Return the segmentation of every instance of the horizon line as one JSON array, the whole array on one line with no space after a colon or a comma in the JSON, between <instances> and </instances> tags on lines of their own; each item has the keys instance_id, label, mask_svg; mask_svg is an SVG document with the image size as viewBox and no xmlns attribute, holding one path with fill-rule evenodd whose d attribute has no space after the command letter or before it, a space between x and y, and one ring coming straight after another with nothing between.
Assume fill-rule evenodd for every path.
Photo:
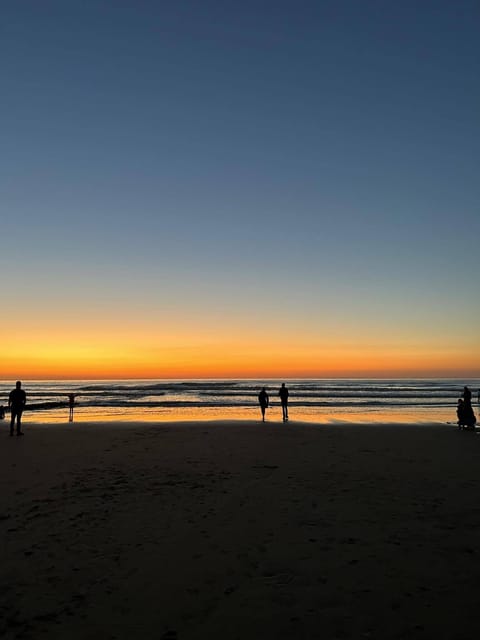
<instances>
[{"instance_id":1,"label":"horizon line","mask_svg":"<svg viewBox=\"0 0 480 640\"><path fill-rule=\"evenodd\" d=\"M287 376L240 376L236 377L230 376L206 377L208 376L192 377L169 377L165 376L151 377L137 377L133 376L111 377L44 377L32 377L24 376L0 377L0 383L16 380L36 382L41 381L45 382L52 381L126 381L130 380L147 381L155 380L162 381L215 380L223 381L226 380L252 380L256 381L261 380L408 380L415 379L419 380L438 379L451 380L462 379L480 379L480 372L472 375L471 373L463 375L402 375L380 376L376 375L370 376L350 376L346 375L342 376Z\"/></svg>"}]
</instances>

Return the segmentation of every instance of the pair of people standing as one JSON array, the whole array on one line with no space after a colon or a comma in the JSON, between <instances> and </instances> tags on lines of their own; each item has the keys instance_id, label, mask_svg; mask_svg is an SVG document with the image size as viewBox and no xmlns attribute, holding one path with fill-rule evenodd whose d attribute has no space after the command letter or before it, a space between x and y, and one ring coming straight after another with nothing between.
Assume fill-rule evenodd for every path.
<instances>
[{"instance_id":1,"label":"pair of people standing","mask_svg":"<svg viewBox=\"0 0 480 640\"><path fill-rule=\"evenodd\" d=\"M281 401L283 422L288 421L288 404L289 392L284 383L282 385L278 392ZM263 387L258 396L258 400L259 402L262 415L262 421L265 422L265 412L269 405L269 397L265 387Z\"/></svg>"},{"instance_id":2,"label":"pair of people standing","mask_svg":"<svg viewBox=\"0 0 480 640\"><path fill-rule=\"evenodd\" d=\"M21 387L22 382L17 380L15 389L12 390L9 395L8 406L10 409L11 414L10 429L10 436L14 435L15 423L16 421L16 436L23 436L24 434L21 428L21 422L22 414L26 404L26 393Z\"/></svg>"}]
</instances>

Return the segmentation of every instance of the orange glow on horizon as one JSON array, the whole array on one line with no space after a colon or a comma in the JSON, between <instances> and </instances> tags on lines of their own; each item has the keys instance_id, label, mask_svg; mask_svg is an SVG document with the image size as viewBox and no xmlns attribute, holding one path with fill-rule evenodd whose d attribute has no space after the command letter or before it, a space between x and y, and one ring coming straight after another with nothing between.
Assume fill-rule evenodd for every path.
<instances>
[{"instance_id":1,"label":"orange glow on horizon","mask_svg":"<svg viewBox=\"0 0 480 640\"><path fill-rule=\"evenodd\" d=\"M43 334L11 342L3 348L1 378L6 379L74 379L176 378L286 378L359 377L480 377L477 356L469 350L468 345L456 344L454 349L435 343L418 342L405 337L395 344L379 338L377 342L365 338L349 341L322 339L302 336L287 341L282 335L259 336L255 335L235 340L225 334L196 336L170 333L162 336L148 334L135 338L114 330L107 334L79 338L78 333L62 334Z\"/></svg>"}]
</instances>

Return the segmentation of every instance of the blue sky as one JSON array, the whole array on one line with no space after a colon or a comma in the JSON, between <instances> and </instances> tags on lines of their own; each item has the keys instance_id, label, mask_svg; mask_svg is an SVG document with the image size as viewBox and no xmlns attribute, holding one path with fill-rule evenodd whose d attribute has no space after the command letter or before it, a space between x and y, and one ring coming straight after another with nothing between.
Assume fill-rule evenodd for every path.
<instances>
[{"instance_id":1,"label":"blue sky","mask_svg":"<svg viewBox=\"0 0 480 640\"><path fill-rule=\"evenodd\" d=\"M225 323L231 314L255 315L267 325L279 312L298 330L315 317L321 331L325 308L340 320L348 309L368 323L370 308L394 332L418 313L425 326L448 318L445 341L459 332L472 337L472 349L480 351L475 329L480 308L477 279L480 241L479 188L479 7L477 2L223 2L4 2L0 39L3 92L0 104L2 151L0 162L3 249L0 258L6 296L18 296L22 308L47 295L51 308L107 299L120 309L123 299L177 307L198 317L218 307Z\"/></svg>"}]
</instances>

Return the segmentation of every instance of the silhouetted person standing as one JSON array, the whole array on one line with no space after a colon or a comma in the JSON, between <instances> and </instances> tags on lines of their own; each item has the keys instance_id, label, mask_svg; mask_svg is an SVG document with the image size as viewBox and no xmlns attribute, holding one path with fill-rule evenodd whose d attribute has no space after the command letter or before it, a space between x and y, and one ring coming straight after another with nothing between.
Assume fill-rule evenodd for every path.
<instances>
[{"instance_id":1,"label":"silhouetted person standing","mask_svg":"<svg viewBox=\"0 0 480 640\"><path fill-rule=\"evenodd\" d=\"M74 412L75 394L71 393L69 395L68 393L69 405L69 422L73 422L74 414Z\"/></svg>"},{"instance_id":2,"label":"silhouetted person standing","mask_svg":"<svg viewBox=\"0 0 480 640\"><path fill-rule=\"evenodd\" d=\"M258 396L258 400L260 405L262 416L262 421L265 422L265 411L269 406L269 397L266 391L265 386L261 391Z\"/></svg>"},{"instance_id":3,"label":"silhouetted person standing","mask_svg":"<svg viewBox=\"0 0 480 640\"><path fill-rule=\"evenodd\" d=\"M471 403L471 397L472 395L470 389L465 385L462 396L463 398L463 423L466 427L475 430L476 418Z\"/></svg>"},{"instance_id":4,"label":"silhouetted person standing","mask_svg":"<svg viewBox=\"0 0 480 640\"><path fill-rule=\"evenodd\" d=\"M15 389L12 390L9 395L8 405L11 412L10 432L10 436L14 436L14 426L16 420L16 433L18 437L24 435L21 429L21 422L22 414L26 404L26 395L25 391L21 389L21 381L17 381Z\"/></svg>"},{"instance_id":5,"label":"silhouetted person standing","mask_svg":"<svg viewBox=\"0 0 480 640\"><path fill-rule=\"evenodd\" d=\"M284 382L281 387L278 394L280 396L282 409L282 416L284 422L288 421L288 400L289 394L288 387L287 389Z\"/></svg>"}]
</instances>

